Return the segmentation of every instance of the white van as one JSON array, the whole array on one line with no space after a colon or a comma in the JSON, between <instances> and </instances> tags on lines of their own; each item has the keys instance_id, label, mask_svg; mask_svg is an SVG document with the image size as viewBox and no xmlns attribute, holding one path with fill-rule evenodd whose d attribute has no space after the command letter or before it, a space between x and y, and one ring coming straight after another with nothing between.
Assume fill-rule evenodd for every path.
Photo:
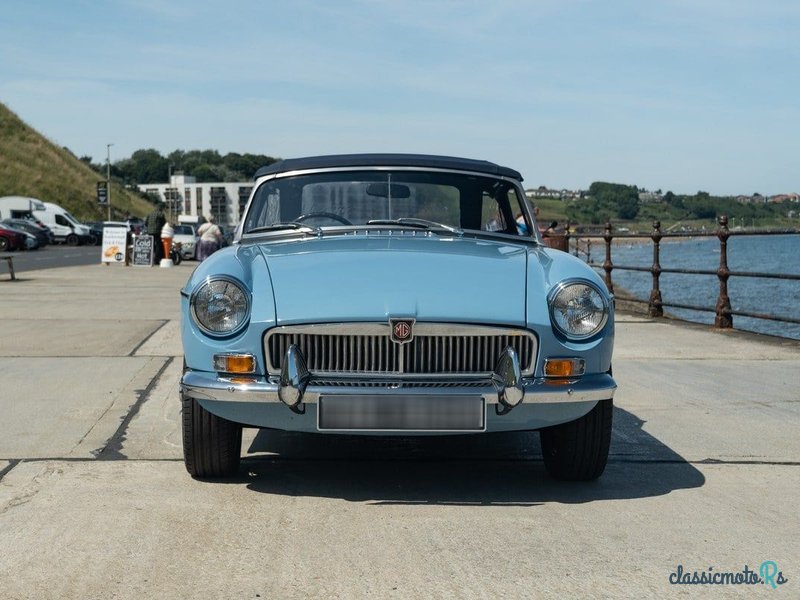
<instances>
[{"instance_id":1,"label":"white van","mask_svg":"<svg viewBox=\"0 0 800 600\"><path fill-rule=\"evenodd\" d=\"M82 224L66 210L55 204L44 201L41 208L34 208L33 215L52 230L56 241L60 241L65 242L69 245L77 245L86 242L90 242L92 238L91 231L87 226Z\"/></svg>"},{"instance_id":2,"label":"white van","mask_svg":"<svg viewBox=\"0 0 800 600\"><path fill-rule=\"evenodd\" d=\"M37 199L19 196L7 196L0 198L0 220L12 218L25 218L28 213L32 215L34 210L41 211L45 211L45 206L43 202Z\"/></svg>"}]
</instances>

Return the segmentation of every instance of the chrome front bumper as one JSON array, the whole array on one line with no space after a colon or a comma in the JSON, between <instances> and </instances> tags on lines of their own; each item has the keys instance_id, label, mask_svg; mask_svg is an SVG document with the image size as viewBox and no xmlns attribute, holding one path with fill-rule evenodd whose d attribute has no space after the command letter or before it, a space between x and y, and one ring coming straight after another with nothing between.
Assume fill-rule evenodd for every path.
<instances>
[{"instance_id":1,"label":"chrome front bumper","mask_svg":"<svg viewBox=\"0 0 800 600\"><path fill-rule=\"evenodd\" d=\"M315 381L313 376L303 391L303 402L315 404L322 395L418 395L427 396L450 395L481 395L487 404L501 404L502 387L491 379L456 381L452 379L392 380L338 379L334 381ZM181 381L181 389L184 395L197 399L227 402L262 403L282 403L279 397L280 381L277 377L230 377L211 372L187 371ZM540 378L521 378L522 404L594 402L612 398L617 387L613 378L606 374L594 374L567 381L551 380Z\"/></svg>"}]
</instances>

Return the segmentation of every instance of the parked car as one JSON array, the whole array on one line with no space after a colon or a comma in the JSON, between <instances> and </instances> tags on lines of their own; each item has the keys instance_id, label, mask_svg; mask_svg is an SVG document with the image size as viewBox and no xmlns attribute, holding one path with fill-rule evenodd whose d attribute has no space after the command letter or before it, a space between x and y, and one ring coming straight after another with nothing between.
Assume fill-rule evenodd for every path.
<instances>
[{"instance_id":1,"label":"parked car","mask_svg":"<svg viewBox=\"0 0 800 600\"><path fill-rule=\"evenodd\" d=\"M92 221L94 222L85 222L84 225L88 227L90 231L90 238L89 243L93 245L102 245L103 226L103 222Z\"/></svg>"},{"instance_id":2,"label":"parked car","mask_svg":"<svg viewBox=\"0 0 800 600\"><path fill-rule=\"evenodd\" d=\"M611 375L614 324L612 299L601 278L577 257L544 246L526 200L519 172L489 162L447 157L390 154L334 156L284 160L260 169L232 246L219 251L198 266L182 290L182 338L186 367L180 385L185 468L196 478L234 474L240 463L242 426L331 434L398 435L442 435L539 430L545 466L555 479L590 480L602 474L608 456L615 382Z\"/></svg>"},{"instance_id":3,"label":"parked car","mask_svg":"<svg viewBox=\"0 0 800 600\"><path fill-rule=\"evenodd\" d=\"M25 250L37 250L40 246L38 239L33 234L23 231L22 232L25 236Z\"/></svg>"},{"instance_id":4,"label":"parked car","mask_svg":"<svg viewBox=\"0 0 800 600\"><path fill-rule=\"evenodd\" d=\"M103 228L108 227L118 227L125 228L130 234L135 233L134 229L131 223L127 221L105 221L101 224Z\"/></svg>"},{"instance_id":5,"label":"parked car","mask_svg":"<svg viewBox=\"0 0 800 600\"><path fill-rule=\"evenodd\" d=\"M199 238L196 233L195 225L185 224L178 224L174 226L174 234L173 243L180 243L180 250L182 258L187 259L195 259L196 255Z\"/></svg>"},{"instance_id":6,"label":"parked car","mask_svg":"<svg viewBox=\"0 0 800 600\"><path fill-rule=\"evenodd\" d=\"M128 216L127 222L130 226L130 227L134 234L138 235L142 233L144 225L144 221L141 217Z\"/></svg>"},{"instance_id":7,"label":"parked car","mask_svg":"<svg viewBox=\"0 0 800 600\"><path fill-rule=\"evenodd\" d=\"M46 246L50 241L50 236L47 229L36 224L34 221L22 218L16 219L6 219L2 221L2 223L16 229L32 235L36 238L38 247Z\"/></svg>"},{"instance_id":8,"label":"parked car","mask_svg":"<svg viewBox=\"0 0 800 600\"><path fill-rule=\"evenodd\" d=\"M4 224L0 223L0 252L9 251L24 250L26 246L26 241L27 237L25 233L12 228Z\"/></svg>"},{"instance_id":9,"label":"parked car","mask_svg":"<svg viewBox=\"0 0 800 600\"><path fill-rule=\"evenodd\" d=\"M233 241L234 229L226 226L222 226L218 225L222 235L221 247L226 247L230 245Z\"/></svg>"},{"instance_id":10,"label":"parked car","mask_svg":"<svg viewBox=\"0 0 800 600\"><path fill-rule=\"evenodd\" d=\"M67 211L60 206L53 203L45 202L34 205L32 213L34 218L46 225L53 231L56 241L65 243L72 246L90 242L91 238L91 234L89 228L82 224L73 216Z\"/></svg>"},{"instance_id":11,"label":"parked car","mask_svg":"<svg viewBox=\"0 0 800 600\"><path fill-rule=\"evenodd\" d=\"M19 249L28 250L34 250L39 248L39 243L36 237L32 234L24 230L13 225L3 224L6 229L13 231L23 236L23 246Z\"/></svg>"}]
</instances>

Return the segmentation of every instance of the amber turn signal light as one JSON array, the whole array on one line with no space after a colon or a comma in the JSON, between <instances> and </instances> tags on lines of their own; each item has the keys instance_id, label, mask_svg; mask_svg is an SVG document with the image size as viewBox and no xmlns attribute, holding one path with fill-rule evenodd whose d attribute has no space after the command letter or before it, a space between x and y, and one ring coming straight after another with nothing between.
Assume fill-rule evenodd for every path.
<instances>
[{"instance_id":1,"label":"amber turn signal light","mask_svg":"<svg viewBox=\"0 0 800 600\"><path fill-rule=\"evenodd\" d=\"M585 360L577 358L557 359L549 358L545 360L544 372L545 377L566 378L584 375L585 370Z\"/></svg>"},{"instance_id":2,"label":"amber turn signal light","mask_svg":"<svg viewBox=\"0 0 800 600\"><path fill-rule=\"evenodd\" d=\"M219 372L230 373L242 373L246 374L255 372L255 356L248 354L218 354L214 356L214 370Z\"/></svg>"}]
</instances>

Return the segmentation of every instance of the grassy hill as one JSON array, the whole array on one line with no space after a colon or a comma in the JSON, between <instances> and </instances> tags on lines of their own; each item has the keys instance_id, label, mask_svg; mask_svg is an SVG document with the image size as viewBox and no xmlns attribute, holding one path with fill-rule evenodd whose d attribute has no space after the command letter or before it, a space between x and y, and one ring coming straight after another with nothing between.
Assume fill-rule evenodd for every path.
<instances>
[{"instance_id":1,"label":"grassy hill","mask_svg":"<svg viewBox=\"0 0 800 600\"><path fill-rule=\"evenodd\" d=\"M67 150L54 144L29 126L0 102L0 197L14 195L32 197L60 205L82 220L106 220L107 208L96 205L96 182L103 178ZM144 216L152 209L152 205L140 196L112 182L111 200L113 218L123 218L128 214Z\"/></svg>"}]
</instances>

